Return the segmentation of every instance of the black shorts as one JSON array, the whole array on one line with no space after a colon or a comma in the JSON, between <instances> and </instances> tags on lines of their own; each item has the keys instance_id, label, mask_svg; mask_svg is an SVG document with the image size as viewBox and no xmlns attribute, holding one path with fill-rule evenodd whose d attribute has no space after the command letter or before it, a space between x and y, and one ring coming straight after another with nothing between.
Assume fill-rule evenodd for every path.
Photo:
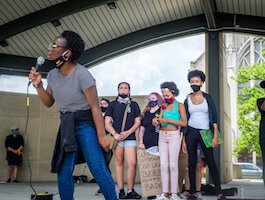
<instances>
[{"instance_id":1,"label":"black shorts","mask_svg":"<svg viewBox=\"0 0 265 200\"><path fill-rule=\"evenodd\" d=\"M8 163L8 166L13 165L22 166L22 155L8 154L6 159Z\"/></svg>"}]
</instances>

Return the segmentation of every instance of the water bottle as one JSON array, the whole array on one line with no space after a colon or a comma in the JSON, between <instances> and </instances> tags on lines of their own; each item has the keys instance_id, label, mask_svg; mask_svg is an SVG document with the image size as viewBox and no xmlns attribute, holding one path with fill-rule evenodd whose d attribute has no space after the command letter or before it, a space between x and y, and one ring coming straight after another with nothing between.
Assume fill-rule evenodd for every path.
<instances>
[{"instance_id":1,"label":"water bottle","mask_svg":"<svg viewBox=\"0 0 265 200\"><path fill-rule=\"evenodd\" d=\"M155 132L158 133L159 133L160 127L160 125L156 125L155 128Z\"/></svg>"},{"instance_id":2,"label":"water bottle","mask_svg":"<svg viewBox=\"0 0 265 200\"><path fill-rule=\"evenodd\" d=\"M241 184L240 193L240 199L245 199L245 191L243 185L244 184Z\"/></svg>"}]
</instances>

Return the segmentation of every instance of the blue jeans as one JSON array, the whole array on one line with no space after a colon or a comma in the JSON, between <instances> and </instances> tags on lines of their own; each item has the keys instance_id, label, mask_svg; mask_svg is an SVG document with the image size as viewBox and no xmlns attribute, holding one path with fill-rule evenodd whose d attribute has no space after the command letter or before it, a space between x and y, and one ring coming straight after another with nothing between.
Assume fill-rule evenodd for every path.
<instances>
[{"instance_id":1,"label":"blue jeans","mask_svg":"<svg viewBox=\"0 0 265 200\"><path fill-rule=\"evenodd\" d=\"M78 121L80 122L76 122L76 139L81 151L83 152L85 159L90 170L95 179L104 195L105 199L110 200L117 200L114 182L109 172L105 163L103 153L101 148L98 142L97 134L95 128L91 126L88 122L82 122ZM78 156L78 152L66 153L63 164L58 175L58 186L61 200L72 200L74 199L73 195L74 191L74 184L72 175L76 161Z\"/></svg>"}]
</instances>

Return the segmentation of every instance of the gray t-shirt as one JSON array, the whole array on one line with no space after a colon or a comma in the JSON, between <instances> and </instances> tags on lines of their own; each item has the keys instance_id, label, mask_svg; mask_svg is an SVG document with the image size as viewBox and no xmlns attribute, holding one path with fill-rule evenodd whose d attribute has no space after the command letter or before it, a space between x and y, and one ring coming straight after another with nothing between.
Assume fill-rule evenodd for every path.
<instances>
[{"instance_id":1,"label":"gray t-shirt","mask_svg":"<svg viewBox=\"0 0 265 200\"><path fill-rule=\"evenodd\" d=\"M71 74L67 76L62 75L59 70L55 68L51 70L48 74L47 79L48 86L51 88L53 97L57 105L58 105L59 111L64 112L74 112L80 110L88 110L89 107L87 102L83 91L88 88L95 85L95 80L89 71L83 66L77 63L75 71Z\"/></svg>"}]
</instances>

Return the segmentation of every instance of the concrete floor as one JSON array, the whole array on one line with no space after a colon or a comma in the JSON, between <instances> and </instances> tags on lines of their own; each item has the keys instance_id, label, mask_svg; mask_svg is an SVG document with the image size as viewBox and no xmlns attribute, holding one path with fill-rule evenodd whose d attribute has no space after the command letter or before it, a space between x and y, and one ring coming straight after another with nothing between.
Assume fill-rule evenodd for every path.
<instances>
[{"instance_id":1,"label":"concrete floor","mask_svg":"<svg viewBox=\"0 0 265 200\"><path fill-rule=\"evenodd\" d=\"M30 195L33 193L29 183L25 182L15 183L7 183L3 182L0 185L0 200L30 200ZM265 200L265 189L263 184L261 180L235 180L231 182L222 186L224 188L237 187L239 192L242 184L245 192L245 199L261 199ZM82 183L80 184L76 184L75 191L75 200L102 200L104 199L103 195L94 195L98 188L97 184L86 183ZM37 192L47 192L50 194L56 194L53 196L53 200L60 200L58 193L57 186L56 182L37 182L32 184ZM216 196L204 196L204 200L216 200ZM141 194L141 187L138 183L135 188ZM238 194L238 197L234 197L233 199L240 199ZM147 198L141 198L145 200Z\"/></svg>"}]
</instances>

